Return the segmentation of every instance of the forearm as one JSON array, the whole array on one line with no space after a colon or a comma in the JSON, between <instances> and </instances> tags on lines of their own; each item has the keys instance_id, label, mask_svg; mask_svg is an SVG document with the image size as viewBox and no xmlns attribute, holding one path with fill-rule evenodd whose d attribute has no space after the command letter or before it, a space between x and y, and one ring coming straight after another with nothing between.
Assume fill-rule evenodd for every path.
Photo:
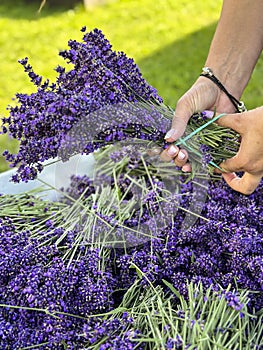
<instances>
[{"instance_id":1,"label":"forearm","mask_svg":"<svg viewBox=\"0 0 263 350\"><path fill-rule=\"evenodd\" d=\"M223 4L221 15L209 52L206 62L206 66L212 68L215 74L232 94L239 99L249 80L253 70L263 48L263 0L225 0Z\"/></svg>"}]
</instances>

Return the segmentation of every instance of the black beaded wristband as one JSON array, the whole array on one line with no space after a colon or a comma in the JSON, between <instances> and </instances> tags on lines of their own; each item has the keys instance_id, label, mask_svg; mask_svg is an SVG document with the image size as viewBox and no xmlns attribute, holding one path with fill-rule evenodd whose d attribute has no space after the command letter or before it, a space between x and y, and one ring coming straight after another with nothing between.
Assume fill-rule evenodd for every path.
<instances>
[{"instance_id":1,"label":"black beaded wristband","mask_svg":"<svg viewBox=\"0 0 263 350\"><path fill-rule=\"evenodd\" d=\"M243 101L240 101L236 99L233 95L231 95L220 81L214 74L212 70L208 67L204 67L200 76L203 76L209 79L217 85L220 89L222 91L227 95L232 103L236 109L237 112L239 113L244 112L247 110Z\"/></svg>"}]
</instances>

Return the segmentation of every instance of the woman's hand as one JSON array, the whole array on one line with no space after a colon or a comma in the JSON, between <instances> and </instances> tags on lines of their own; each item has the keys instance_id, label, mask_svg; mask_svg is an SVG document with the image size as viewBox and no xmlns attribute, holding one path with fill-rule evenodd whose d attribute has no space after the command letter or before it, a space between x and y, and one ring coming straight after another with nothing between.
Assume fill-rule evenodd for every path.
<instances>
[{"instance_id":1,"label":"woman's hand","mask_svg":"<svg viewBox=\"0 0 263 350\"><path fill-rule=\"evenodd\" d=\"M241 144L238 153L232 158L226 160L219 165L226 172L221 174L229 186L235 190L244 194L251 194L256 188L260 182L263 175L263 107L259 107L259 108L238 114L229 114L220 118L218 122L219 125L230 128L238 132L241 136ZM238 177L235 173L240 171L244 172L243 177Z\"/></svg>"},{"instance_id":2,"label":"woman's hand","mask_svg":"<svg viewBox=\"0 0 263 350\"><path fill-rule=\"evenodd\" d=\"M212 110L215 108L218 113L226 112L230 113L234 113L234 107L227 96L211 81L205 77L199 77L195 83L179 100L176 107L171 129L167 133L165 137L166 141L173 142L183 135L190 117L196 112L199 112L205 110ZM180 150L177 146L172 145L164 151L162 152L161 157L164 161L174 161L176 165L182 167L183 171L190 171L191 167L189 163L187 163L188 157L187 151L183 149Z\"/></svg>"},{"instance_id":3,"label":"woman's hand","mask_svg":"<svg viewBox=\"0 0 263 350\"><path fill-rule=\"evenodd\" d=\"M178 102L171 128L166 135L167 142L173 142L182 136L184 132L191 115L198 111L211 110L215 108L218 113L225 112L232 113L222 117L218 120L218 124L233 129L241 135L241 142L239 151L234 157L221 163L220 167L225 171L222 175L225 180L231 188L244 194L250 194L256 189L263 175L263 107L241 113L234 113L234 108L227 96L222 93L216 85L205 77L200 77L192 87L182 96ZM161 157L164 161L172 161L184 171L191 171L191 165L187 162L188 158L187 151L174 145L172 145L162 152ZM234 172L244 172L243 177L238 177Z\"/></svg>"}]
</instances>

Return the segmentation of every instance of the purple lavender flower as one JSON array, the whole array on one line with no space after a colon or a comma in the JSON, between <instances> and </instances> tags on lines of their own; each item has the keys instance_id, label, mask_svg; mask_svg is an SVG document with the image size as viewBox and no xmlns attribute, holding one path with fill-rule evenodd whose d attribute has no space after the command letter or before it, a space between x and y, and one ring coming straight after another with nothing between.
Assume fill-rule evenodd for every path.
<instances>
[{"instance_id":1,"label":"purple lavender flower","mask_svg":"<svg viewBox=\"0 0 263 350\"><path fill-rule=\"evenodd\" d=\"M180 335L179 334L174 338L169 338L166 343L166 349L173 349L171 350L178 349L182 349L183 341Z\"/></svg>"},{"instance_id":2,"label":"purple lavender flower","mask_svg":"<svg viewBox=\"0 0 263 350\"><path fill-rule=\"evenodd\" d=\"M237 311L240 311L244 306L240 301L238 295L233 291L229 291L231 292L225 292L223 295L229 306Z\"/></svg>"},{"instance_id":3,"label":"purple lavender flower","mask_svg":"<svg viewBox=\"0 0 263 350\"><path fill-rule=\"evenodd\" d=\"M124 292L136 281L144 288L150 283L163 286L163 279L170 281L182 296L187 297L189 281L202 284L205 289L213 285L215 289L226 288L233 285L256 292L263 292L263 253L262 182L254 193L247 197L232 191L224 182L210 183L208 189L208 197L194 224L185 229L186 214L193 206L198 206L194 182L180 183L181 189L179 196L171 195L169 203L163 204L163 211L159 210L158 198L164 188L157 174L153 175L151 181L145 177L146 194L136 188L123 173L114 183L106 176L99 176L93 180L86 177L73 176L71 187L65 192L73 198L82 197L86 205L95 192L103 187L117 185L120 196L124 196L124 202L141 199L141 203L124 222L125 228L119 226L116 212L105 212L94 202L91 208L98 218L94 231L95 236L108 235L108 223L116 229L114 238L121 238L124 233L133 244L125 248L117 246L105 247L107 254L103 256L104 250L91 248L86 241L78 246L74 258L69 266L63 259L63 250L74 246L77 235L85 234L81 225L65 232L64 228L56 226L53 220L46 220L37 240L31 237L30 229L22 230L10 218L0 217L0 297L4 304L22 307L18 309L0 308L0 348L18 348L46 343L45 348L54 349L87 347L101 342L100 349L132 349L139 330L126 330L134 322L124 313L122 322L114 317L103 319L95 314L109 311L120 303ZM134 62L122 53L116 53L100 31L96 30L84 35L83 42L69 40L69 49L59 54L69 63L73 64L73 69L67 71L64 67L57 67L58 77L56 83L45 81L32 70L27 58L20 61L37 91L31 94L17 94L19 106L9 107L10 115L3 121L9 126L2 129L21 141L19 152L15 155L5 152L6 158L15 166L19 166L18 174L13 177L15 181L27 181L36 177L42 166L43 161L58 156L65 160L75 153L89 153L113 142L123 146L123 141L129 138L155 142L161 139L168 126L168 120L159 111L142 108L141 100L162 102L155 90L146 83ZM118 162L123 156L127 158L127 169L132 172L141 168L139 148L130 145L114 151L110 156L111 161ZM229 306L240 312L243 306L233 289L223 294ZM152 240L143 240L135 235L131 229L143 224L147 225ZM249 306L258 310L263 307L262 293L251 293ZM200 150L204 155L203 160L206 165L212 160L211 149L202 145ZM167 348L181 347L180 337L167 340ZM61 246L51 243L57 238L61 238ZM34 206L34 201L30 200L27 206ZM176 210L172 200L180 207ZM50 244L44 244L48 236ZM32 224L39 218L32 218ZM138 274L135 265L142 273ZM105 334L108 340L102 341ZM68 313L79 317L67 316Z\"/></svg>"},{"instance_id":4,"label":"purple lavender flower","mask_svg":"<svg viewBox=\"0 0 263 350\"><path fill-rule=\"evenodd\" d=\"M263 250L261 207L262 182L257 190L244 201L244 197L229 189L223 182L211 183L209 189L209 197L201 215L211 215L210 222L199 219L193 227L185 232L180 229L185 213L181 210L176 211L176 220L160 230L151 242L144 242L139 246L131 247L125 250L120 248L110 249L108 258L104 260L104 270L100 270L101 263L100 250L88 248L69 268L62 259L60 250L51 244L39 248L40 241L30 239L30 231L19 232L10 218L0 218L0 295L2 303L48 310L49 314L33 310L0 308L0 344L3 349L7 346L17 348L34 344L47 343L46 348L60 348L64 342L70 348L88 346L100 341L106 333L107 339L102 346L106 349L133 348L137 330L124 332L124 338L120 338L118 333L132 322L126 314L122 322L116 319L104 320L99 317L94 317L87 319L76 319L61 313L69 313L84 317L89 315L108 311L119 304L125 291L138 279L137 270L130 267L136 265L144 274L139 279L141 286L147 286L150 280L154 285L163 285L162 279L169 280L182 296L187 296L187 282L201 283L205 289L213 285L216 291L217 286L225 288L231 285L258 292L262 292ZM222 295L231 307L239 312L243 306L235 290L232 289ZM259 310L263 307L262 293L251 293L249 307ZM85 187L92 188L91 180L75 177L74 181L79 180L82 185L81 191L85 191ZM77 232L73 232L63 241L63 245L71 244ZM249 213L249 220L240 225L239 220L242 212ZM177 344L180 339L170 339L167 343L167 347ZM56 228L53 235L63 235L63 229ZM28 205L34 205L31 197ZM216 202L216 211L211 209ZM186 184L187 192L191 185ZM231 215L234 211L240 214ZM151 201L151 194L147 200Z\"/></svg>"},{"instance_id":5,"label":"purple lavender flower","mask_svg":"<svg viewBox=\"0 0 263 350\"><path fill-rule=\"evenodd\" d=\"M209 146L205 145L202 144L200 147L200 151L202 154L202 161L204 165L208 165L213 159L213 158L211 154L212 149Z\"/></svg>"},{"instance_id":6,"label":"purple lavender flower","mask_svg":"<svg viewBox=\"0 0 263 350\"><path fill-rule=\"evenodd\" d=\"M92 193L95 193L95 188L93 182L89 177L85 176L72 175L71 177L71 181L70 185L66 190L67 194L72 198L77 199L81 197L82 196L84 200L85 199L89 197Z\"/></svg>"}]
</instances>

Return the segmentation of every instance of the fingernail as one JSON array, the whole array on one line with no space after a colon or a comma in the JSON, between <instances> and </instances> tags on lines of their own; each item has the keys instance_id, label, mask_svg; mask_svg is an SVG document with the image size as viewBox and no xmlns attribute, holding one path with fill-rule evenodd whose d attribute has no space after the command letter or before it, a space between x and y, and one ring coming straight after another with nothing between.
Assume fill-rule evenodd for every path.
<instances>
[{"instance_id":1,"label":"fingernail","mask_svg":"<svg viewBox=\"0 0 263 350\"><path fill-rule=\"evenodd\" d=\"M183 172L191 172L191 166L188 164L187 164L183 166L182 169Z\"/></svg>"},{"instance_id":2,"label":"fingernail","mask_svg":"<svg viewBox=\"0 0 263 350\"><path fill-rule=\"evenodd\" d=\"M152 148L151 151L152 153L157 155L161 153L161 148L159 147L155 147L157 148Z\"/></svg>"},{"instance_id":3,"label":"fingernail","mask_svg":"<svg viewBox=\"0 0 263 350\"><path fill-rule=\"evenodd\" d=\"M179 151L178 158L180 160L181 160L185 159L186 155L181 151Z\"/></svg>"},{"instance_id":4,"label":"fingernail","mask_svg":"<svg viewBox=\"0 0 263 350\"><path fill-rule=\"evenodd\" d=\"M176 132L177 131L173 128L169 130L166 134L164 138L167 139L171 137L175 136Z\"/></svg>"},{"instance_id":5,"label":"fingernail","mask_svg":"<svg viewBox=\"0 0 263 350\"><path fill-rule=\"evenodd\" d=\"M204 110L202 113L204 116L210 119L213 118L214 114L214 112L210 110Z\"/></svg>"},{"instance_id":6,"label":"fingernail","mask_svg":"<svg viewBox=\"0 0 263 350\"><path fill-rule=\"evenodd\" d=\"M168 148L167 152L169 156L173 157L178 153L178 149L173 145L172 145Z\"/></svg>"}]
</instances>

